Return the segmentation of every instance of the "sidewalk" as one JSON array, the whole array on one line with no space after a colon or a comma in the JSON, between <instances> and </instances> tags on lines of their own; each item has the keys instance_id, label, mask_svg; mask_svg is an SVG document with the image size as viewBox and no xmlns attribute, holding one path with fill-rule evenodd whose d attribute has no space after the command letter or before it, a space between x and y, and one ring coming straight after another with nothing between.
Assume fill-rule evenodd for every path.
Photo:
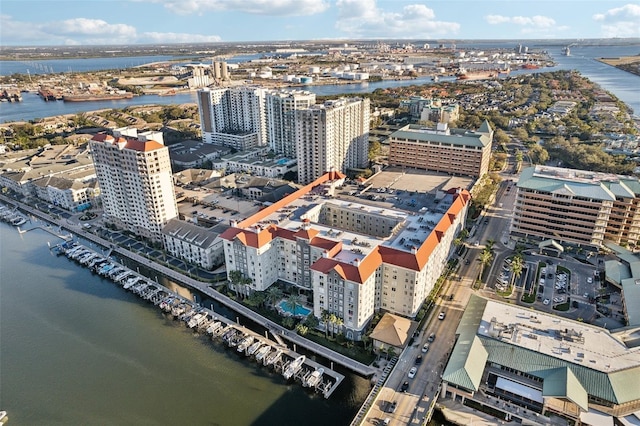
<instances>
[{"instance_id":1,"label":"sidewalk","mask_svg":"<svg viewBox=\"0 0 640 426\"><path fill-rule=\"evenodd\" d=\"M497 424L505 424L505 422L474 409L466 406L459 402L448 399L442 399L438 401L438 406L446 420L455 424L467 426L468 425L494 426Z\"/></svg>"}]
</instances>

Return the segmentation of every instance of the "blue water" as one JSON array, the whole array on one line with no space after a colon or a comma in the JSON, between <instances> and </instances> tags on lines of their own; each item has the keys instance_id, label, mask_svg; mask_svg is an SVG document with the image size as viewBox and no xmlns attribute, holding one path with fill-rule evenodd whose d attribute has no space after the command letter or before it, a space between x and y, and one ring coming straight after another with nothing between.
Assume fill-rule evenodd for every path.
<instances>
[{"instance_id":1,"label":"blue water","mask_svg":"<svg viewBox=\"0 0 640 426\"><path fill-rule=\"evenodd\" d=\"M37 229L20 235L15 227L0 222L0 409L8 411L10 425L217 425L231 426L312 425L345 425L349 423L370 389L369 379L348 374L333 396L327 400L285 380L281 376L202 334L196 335L181 322L163 314L158 308L63 256L56 257L49 251L47 243L56 244L61 241L49 233ZM38 222L22 226L29 229Z\"/></svg>"},{"instance_id":2,"label":"blue water","mask_svg":"<svg viewBox=\"0 0 640 426\"><path fill-rule=\"evenodd\" d=\"M640 77L599 62L594 58L628 56L640 54L640 45L620 46L572 46L572 56L562 56L562 46L529 46L533 48L547 50L557 63L556 67L533 70L520 70L512 71L511 76L522 74L560 70L577 70L585 77L598 84L604 89L616 96L634 110L636 115L640 115ZM27 121L50 116L79 113L101 109L118 109L133 105L198 103L195 93L189 93L167 96L146 95L127 100L71 103L57 102L45 102L35 94L23 93L23 103L0 103L0 123L15 121ZM342 94L355 95L359 93L370 93L379 88L393 88L413 85L432 84L432 77L425 76L412 80L369 82L349 84L314 86L303 87L321 96L329 96ZM154 57L145 56L132 58L104 58L107 63L102 69L121 68L134 64L146 63L169 59L171 57ZM61 60L56 65L63 70L70 67L79 67L78 62L91 60ZM227 59L230 63L257 59L264 54L250 54ZM0 74L4 74L7 66L17 66L13 62L0 61ZM496 43L498 48L511 48L518 43L512 42ZM476 45L468 44L464 47L491 48L484 42ZM92 60L95 65L100 64L100 60ZM448 81L445 77L440 81Z\"/></svg>"},{"instance_id":3,"label":"blue water","mask_svg":"<svg viewBox=\"0 0 640 426\"><path fill-rule=\"evenodd\" d=\"M306 316L310 314L311 310L302 306L297 306L295 307L295 311L291 309L291 306L287 303L288 302L284 300L279 303L279 307L284 311L292 315L297 316Z\"/></svg>"}]
</instances>

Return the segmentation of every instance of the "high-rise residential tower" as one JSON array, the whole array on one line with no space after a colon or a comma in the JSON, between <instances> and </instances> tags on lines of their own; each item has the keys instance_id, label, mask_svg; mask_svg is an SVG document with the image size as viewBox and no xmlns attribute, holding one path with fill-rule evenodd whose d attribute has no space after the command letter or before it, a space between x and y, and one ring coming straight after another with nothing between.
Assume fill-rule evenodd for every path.
<instances>
[{"instance_id":1,"label":"high-rise residential tower","mask_svg":"<svg viewBox=\"0 0 640 426\"><path fill-rule=\"evenodd\" d=\"M206 88L198 91L198 100L203 140L207 143L213 143L232 147L239 150L244 150L267 144L265 106L265 89L257 87L249 86L243 87L212 89Z\"/></svg>"},{"instance_id":2,"label":"high-rise residential tower","mask_svg":"<svg viewBox=\"0 0 640 426\"><path fill-rule=\"evenodd\" d=\"M306 184L315 180L328 171L336 171L345 172L350 168L361 168L367 166L368 158L368 146L370 103L368 99L358 98L341 98L295 111L295 127L296 149L298 164L298 183Z\"/></svg>"},{"instance_id":3,"label":"high-rise residential tower","mask_svg":"<svg viewBox=\"0 0 640 426\"><path fill-rule=\"evenodd\" d=\"M98 134L91 139L90 145L97 177L100 187L105 218L116 225L143 237L156 241L162 241L161 230L168 221L178 216L178 211L174 192L168 148L161 143L144 137L129 137L116 133L116 135Z\"/></svg>"},{"instance_id":4,"label":"high-rise residential tower","mask_svg":"<svg viewBox=\"0 0 640 426\"><path fill-rule=\"evenodd\" d=\"M282 154L291 158L296 158L295 123L295 110L300 109L305 109L315 104L316 100L316 95L310 92L298 90L279 90L268 92L266 96L267 137L270 148L277 154Z\"/></svg>"}]
</instances>

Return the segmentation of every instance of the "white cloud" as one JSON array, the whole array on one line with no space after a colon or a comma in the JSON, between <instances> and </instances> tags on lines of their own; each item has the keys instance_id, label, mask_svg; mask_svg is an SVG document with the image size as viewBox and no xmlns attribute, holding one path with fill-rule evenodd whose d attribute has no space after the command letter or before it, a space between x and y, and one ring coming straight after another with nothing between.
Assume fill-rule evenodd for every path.
<instances>
[{"instance_id":1,"label":"white cloud","mask_svg":"<svg viewBox=\"0 0 640 426\"><path fill-rule=\"evenodd\" d=\"M525 27L529 27L541 29L551 28L556 25L556 21L551 18L539 15L531 17L519 16L510 17L499 15L485 15L485 20L488 24L495 25L509 23Z\"/></svg>"},{"instance_id":2,"label":"white cloud","mask_svg":"<svg viewBox=\"0 0 640 426\"><path fill-rule=\"evenodd\" d=\"M6 44L38 44L61 45L110 45L140 43L177 43L200 42L220 42L221 38L215 35L200 35L196 34L148 32L144 33L138 33L135 27L124 24L111 23L98 19L79 18L60 21L51 21L46 23L38 24L16 21L11 16L5 15L0 15L0 37Z\"/></svg>"},{"instance_id":3,"label":"white cloud","mask_svg":"<svg viewBox=\"0 0 640 426\"><path fill-rule=\"evenodd\" d=\"M623 6L607 10L605 13L596 14L592 17L595 21L601 23L601 31L603 37L640 37L640 5L636 4L627 4Z\"/></svg>"},{"instance_id":4,"label":"white cloud","mask_svg":"<svg viewBox=\"0 0 640 426\"><path fill-rule=\"evenodd\" d=\"M352 37L358 37L371 38L375 37L394 38L438 37L456 34L460 28L459 23L451 22L437 21L433 10L422 4L412 4L404 6L399 12L386 11L379 8L375 0L337 0L336 5L338 9L338 19L335 25L337 29Z\"/></svg>"},{"instance_id":5,"label":"white cloud","mask_svg":"<svg viewBox=\"0 0 640 426\"><path fill-rule=\"evenodd\" d=\"M214 35L209 36L180 33L169 33L147 32L143 34L138 42L147 43L200 43L217 42L221 41L221 37Z\"/></svg>"},{"instance_id":6,"label":"white cloud","mask_svg":"<svg viewBox=\"0 0 640 426\"><path fill-rule=\"evenodd\" d=\"M160 3L173 12L180 14L201 14L209 12L234 11L260 15L277 16L293 16L312 15L323 12L330 6L326 0L140 0L156 3Z\"/></svg>"}]
</instances>

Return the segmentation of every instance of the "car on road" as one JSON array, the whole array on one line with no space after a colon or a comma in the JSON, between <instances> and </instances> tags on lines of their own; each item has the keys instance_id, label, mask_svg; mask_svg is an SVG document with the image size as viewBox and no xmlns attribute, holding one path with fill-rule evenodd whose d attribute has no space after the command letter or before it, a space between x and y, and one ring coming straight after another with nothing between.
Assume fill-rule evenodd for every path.
<instances>
[{"instance_id":1,"label":"car on road","mask_svg":"<svg viewBox=\"0 0 640 426\"><path fill-rule=\"evenodd\" d=\"M543 303L544 305L548 305L550 302L551 301L547 298L545 299L544 299Z\"/></svg>"},{"instance_id":2,"label":"car on road","mask_svg":"<svg viewBox=\"0 0 640 426\"><path fill-rule=\"evenodd\" d=\"M593 281L594 280L590 277L587 277L587 283L592 283Z\"/></svg>"},{"instance_id":3,"label":"car on road","mask_svg":"<svg viewBox=\"0 0 640 426\"><path fill-rule=\"evenodd\" d=\"M402 390L400 391L405 392L407 391L409 386L409 382L407 381L406 381L402 384L401 389Z\"/></svg>"},{"instance_id":4,"label":"car on road","mask_svg":"<svg viewBox=\"0 0 640 426\"><path fill-rule=\"evenodd\" d=\"M415 360L415 364L417 364L417 365L421 364L423 359L422 355L418 355Z\"/></svg>"},{"instance_id":5,"label":"car on road","mask_svg":"<svg viewBox=\"0 0 640 426\"><path fill-rule=\"evenodd\" d=\"M408 373L408 377L412 379L413 378L414 378L417 372L417 367L412 367Z\"/></svg>"},{"instance_id":6,"label":"car on road","mask_svg":"<svg viewBox=\"0 0 640 426\"><path fill-rule=\"evenodd\" d=\"M424 353L427 353L429 349L429 344L427 343L426 342L423 346L421 351Z\"/></svg>"},{"instance_id":7,"label":"car on road","mask_svg":"<svg viewBox=\"0 0 640 426\"><path fill-rule=\"evenodd\" d=\"M435 333L431 333L428 338L429 343L430 342L433 342L435 339Z\"/></svg>"},{"instance_id":8,"label":"car on road","mask_svg":"<svg viewBox=\"0 0 640 426\"><path fill-rule=\"evenodd\" d=\"M445 318L445 314L446 316L445 312L440 312L439 316L438 314L438 319L440 320L444 320Z\"/></svg>"}]
</instances>

